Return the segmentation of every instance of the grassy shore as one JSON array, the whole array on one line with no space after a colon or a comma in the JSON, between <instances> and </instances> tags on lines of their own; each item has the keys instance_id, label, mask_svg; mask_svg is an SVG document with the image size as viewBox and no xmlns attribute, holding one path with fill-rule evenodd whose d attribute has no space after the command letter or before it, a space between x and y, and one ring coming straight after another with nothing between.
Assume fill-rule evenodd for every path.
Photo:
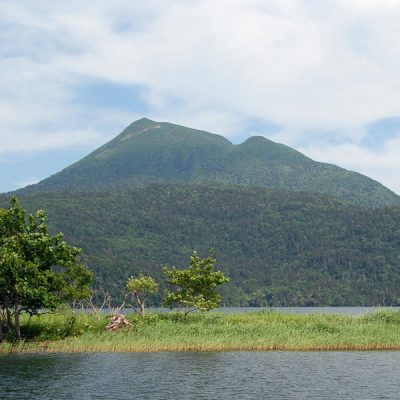
<instances>
[{"instance_id":1,"label":"grassy shore","mask_svg":"<svg viewBox=\"0 0 400 400\"><path fill-rule=\"evenodd\" d=\"M347 316L320 314L306 314L300 315L266 312L235 314L211 313L193 313L185 320L180 313L148 314L144 319L134 314L127 316L132 325L115 332L108 332L105 328L109 319L105 316L98 318L92 315L56 313L31 318L23 320L23 334L32 338L16 343L6 341L0 344L0 353L21 352L148 352L171 351L226 351L249 350L278 350L301 351L324 350L400 350L400 313L389 310L363 316Z\"/></svg>"}]
</instances>

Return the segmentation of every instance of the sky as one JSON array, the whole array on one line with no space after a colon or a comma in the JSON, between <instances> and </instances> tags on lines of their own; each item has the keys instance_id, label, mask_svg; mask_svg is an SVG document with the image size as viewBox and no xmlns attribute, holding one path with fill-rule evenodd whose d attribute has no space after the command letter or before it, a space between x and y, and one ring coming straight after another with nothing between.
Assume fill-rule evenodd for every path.
<instances>
[{"instance_id":1,"label":"sky","mask_svg":"<svg viewBox=\"0 0 400 400\"><path fill-rule=\"evenodd\" d=\"M113 0L72 0L59 2L52 0L0 0L0 192L6 192L44 179L83 157L118 134L134 120L144 117L157 121L167 121L223 135L234 143L240 143L250 136L261 135L293 147L317 161L327 162L371 176L400 195L400 0Z\"/></svg>"}]
</instances>

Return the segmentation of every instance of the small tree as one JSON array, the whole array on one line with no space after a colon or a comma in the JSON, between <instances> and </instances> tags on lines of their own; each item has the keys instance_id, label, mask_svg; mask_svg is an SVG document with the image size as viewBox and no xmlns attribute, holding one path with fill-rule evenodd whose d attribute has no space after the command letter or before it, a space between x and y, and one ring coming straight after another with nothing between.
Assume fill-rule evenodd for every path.
<instances>
[{"instance_id":1,"label":"small tree","mask_svg":"<svg viewBox=\"0 0 400 400\"><path fill-rule=\"evenodd\" d=\"M155 293L158 291L158 285L153 278L149 276L145 276L142 272L138 278L130 277L127 282L127 286L128 290L132 295L134 301L136 300L140 308L140 315L143 316L145 315L145 302L147 295Z\"/></svg>"},{"instance_id":2,"label":"small tree","mask_svg":"<svg viewBox=\"0 0 400 400\"><path fill-rule=\"evenodd\" d=\"M36 216L31 215L26 219L26 212L19 204L14 196L10 201L9 209L0 209L0 341L10 329L18 340L21 336L20 327L20 313L24 311L32 315L36 314L43 308L53 310L61 303L88 297L90 293L90 284L92 275L85 266L79 264L77 260L81 250L64 242L62 233L52 236L48 232L45 213L41 210L37 211Z\"/></svg>"},{"instance_id":3,"label":"small tree","mask_svg":"<svg viewBox=\"0 0 400 400\"><path fill-rule=\"evenodd\" d=\"M201 261L195 250L190 259L190 266L186 269L180 270L175 267L170 268L164 267L163 271L167 279L167 283L177 287L173 291L166 289L164 300L165 305L171 308L175 305L184 306L184 313L185 317L192 311L196 309L203 311L208 311L219 306L221 301L221 295L214 290L219 286L229 281L229 278L224 275L221 271L215 271L214 268L216 260L210 255Z\"/></svg>"}]
</instances>

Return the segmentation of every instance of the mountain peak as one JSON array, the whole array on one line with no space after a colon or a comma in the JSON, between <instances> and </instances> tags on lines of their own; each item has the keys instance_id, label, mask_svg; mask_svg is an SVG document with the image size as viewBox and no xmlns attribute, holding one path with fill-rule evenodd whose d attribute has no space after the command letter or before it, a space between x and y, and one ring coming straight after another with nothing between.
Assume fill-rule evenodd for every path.
<instances>
[{"instance_id":1,"label":"mountain peak","mask_svg":"<svg viewBox=\"0 0 400 400\"><path fill-rule=\"evenodd\" d=\"M142 118L138 120L137 120L132 123L126 128L117 137L121 141L123 141L132 137L151 130L154 129L158 129L161 127L160 123L151 120L147 118Z\"/></svg>"},{"instance_id":2,"label":"mountain peak","mask_svg":"<svg viewBox=\"0 0 400 400\"><path fill-rule=\"evenodd\" d=\"M238 145L236 150L241 153L247 154L249 156L257 156L261 158L267 157L270 160L276 160L280 162L284 161L286 164L290 164L294 162L303 163L313 163L313 161L305 155L290 147L273 141L263 136L252 136L242 143L243 144Z\"/></svg>"},{"instance_id":3,"label":"mountain peak","mask_svg":"<svg viewBox=\"0 0 400 400\"><path fill-rule=\"evenodd\" d=\"M133 122L125 128L122 132L136 130L151 126L157 124L157 122L144 117L145 118L141 118Z\"/></svg>"},{"instance_id":4,"label":"mountain peak","mask_svg":"<svg viewBox=\"0 0 400 400\"><path fill-rule=\"evenodd\" d=\"M156 121L150 120L150 119L146 117L143 117L131 123L127 128L137 125L146 125L158 123Z\"/></svg>"},{"instance_id":5,"label":"mountain peak","mask_svg":"<svg viewBox=\"0 0 400 400\"><path fill-rule=\"evenodd\" d=\"M316 162L292 148L272 141L262 136L252 136L240 145L234 145L222 136L166 122L157 122L144 117L131 124L119 135L84 158L55 175L25 189L24 192L53 191L119 191L151 183L207 183L248 185L268 187L282 190L316 192L329 194L354 203L372 207L390 206L400 204L400 197L371 179L335 166Z\"/></svg>"}]
</instances>

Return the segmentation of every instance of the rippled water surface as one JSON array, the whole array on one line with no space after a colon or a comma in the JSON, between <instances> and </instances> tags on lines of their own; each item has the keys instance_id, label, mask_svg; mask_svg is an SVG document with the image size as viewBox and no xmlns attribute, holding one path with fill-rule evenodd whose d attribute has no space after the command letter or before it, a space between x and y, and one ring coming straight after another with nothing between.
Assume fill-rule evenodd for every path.
<instances>
[{"instance_id":1,"label":"rippled water surface","mask_svg":"<svg viewBox=\"0 0 400 400\"><path fill-rule=\"evenodd\" d=\"M149 399L361 399L400 399L400 352L232 352L226 353L112 353L29 355L12 355L0 356L0 399Z\"/></svg>"}]
</instances>

